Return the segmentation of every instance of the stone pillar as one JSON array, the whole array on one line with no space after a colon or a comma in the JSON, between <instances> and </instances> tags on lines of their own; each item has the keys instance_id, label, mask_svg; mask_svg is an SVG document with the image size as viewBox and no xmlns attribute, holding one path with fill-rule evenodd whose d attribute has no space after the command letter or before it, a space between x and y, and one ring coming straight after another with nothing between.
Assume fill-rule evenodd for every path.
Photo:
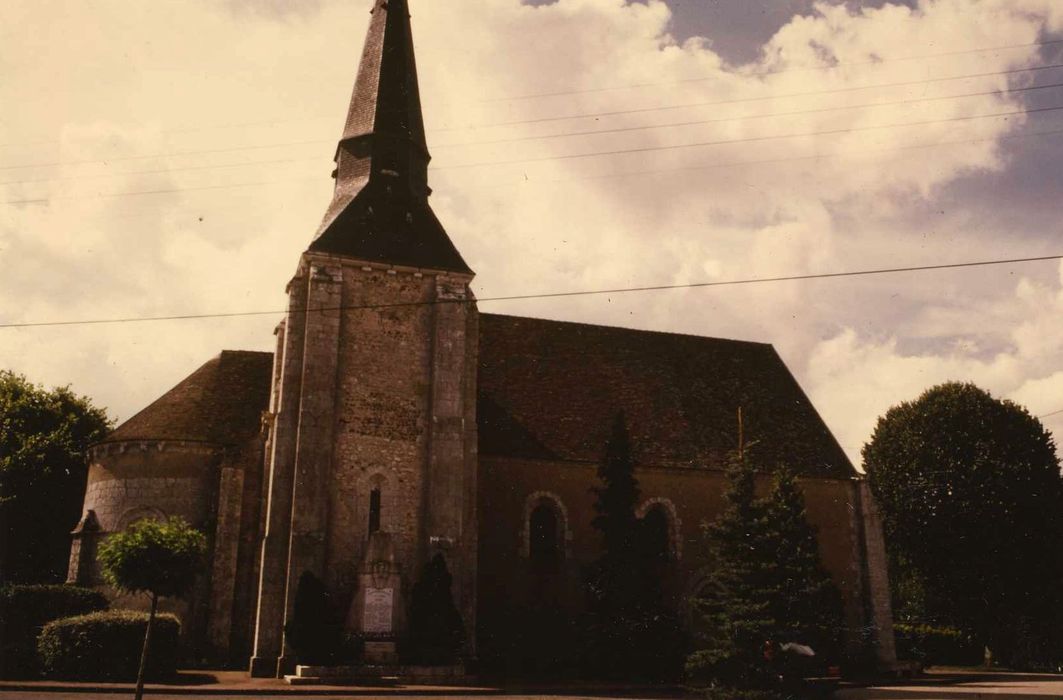
<instances>
[{"instance_id":1,"label":"stone pillar","mask_svg":"<svg viewBox=\"0 0 1063 700\"><path fill-rule=\"evenodd\" d=\"M435 298L438 303L433 308L429 451L425 485L426 510L423 525L428 547L424 562L441 550L453 574L453 594L466 626L466 639L474 639L476 548L475 495L475 480L476 470L474 456L467 453L467 430L475 430L475 385L469 386L470 364L475 365L477 336L468 334L469 320L476 313L467 284L467 280L440 275L436 281ZM470 403L472 422L468 423Z\"/></svg>"},{"instance_id":2,"label":"stone pillar","mask_svg":"<svg viewBox=\"0 0 1063 700\"><path fill-rule=\"evenodd\" d=\"M897 659L896 654L889 584L887 559L880 512L865 479L859 482L860 509L862 517L866 573L866 582L867 606L870 617L869 623L878 661L882 667L891 668L895 665Z\"/></svg>"},{"instance_id":3,"label":"stone pillar","mask_svg":"<svg viewBox=\"0 0 1063 700\"><path fill-rule=\"evenodd\" d=\"M292 494L302 373L307 294L305 271L301 267L300 272L289 285L289 308L285 325L278 328L279 377L268 474L268 492L260 569L260 577L253 657L249 666L253 677L278 677L278 662L282 652L292 505Z\"/></svg>"},{"instance_id":4,"label":"stone pillar","mask_svg":"<svg viewBox=\"0 0 1063 700\"><path fill-rule=\"evenodd\" d=\"M88 510L72 532L72 541L70 563L66 583L82 586L92 586L95 582L95 571L96 547L100 531L100 527L94 510Z\"/></svg>"},{"instance_id":5,"label":"stone pillar","mask_svg":"<svg viewBox=\"0 0 1063 700\"><path fill-rule=\"evenodd\" d=\"M292 500L287 595L284 620L288 619L293 609L299 578L307 571L325 581L326 540L328 521L329 487L334 436L336 387L342 299L342 269L338 266L325 266L312 262L308 282L307 309L295 461L295 477ZM280 670L285 673L294 670L294 662L282 657Z\"/></svg>"}]
</instances>

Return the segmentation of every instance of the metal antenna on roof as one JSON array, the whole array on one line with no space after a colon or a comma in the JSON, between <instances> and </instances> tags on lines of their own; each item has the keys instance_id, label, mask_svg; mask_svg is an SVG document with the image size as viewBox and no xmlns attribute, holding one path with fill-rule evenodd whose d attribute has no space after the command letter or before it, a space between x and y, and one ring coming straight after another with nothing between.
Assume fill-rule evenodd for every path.
<instances>
[{"instance_id":1,"label":"metal antenna on roof","mask_svg":"<svg viewBox=\"0 0 1063 700\"><path fill-rule=\"evenodd\" d=\"M740 461L744 462L744 430L743 421L742 408L740 405L737 409L738 433L738 455Z\"/></svg>"}]
</instances>

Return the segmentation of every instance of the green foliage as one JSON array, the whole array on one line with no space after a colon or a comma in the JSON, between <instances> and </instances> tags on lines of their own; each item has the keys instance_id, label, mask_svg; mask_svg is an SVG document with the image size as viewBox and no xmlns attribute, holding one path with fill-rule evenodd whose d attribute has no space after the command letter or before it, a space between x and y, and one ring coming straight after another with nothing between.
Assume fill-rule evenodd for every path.
<instances>
[{"instance_id":1,"label":"green foliage","mask_svg":"<svg viewBox=\"0 0 1063 700\"><path fill-rule=\"evenodd\" d=\"M323 582L309 571L304 571L299 580L291 619L285 626L285 641L295 652L300 663L306 665L326 665L339 663L345 645L342 626L338 618L335 607Z\"/></svg>"},{"instance_id":2,"label":"green foliage","mask_svg":"<svg viewBox=\"0 0 1063 700\"><path fill-rule=\"evenodd\" d=\"M665 572L646 529L635 513L639 492L625 419L621 412L615 419L598 472L602 485L594 489L596 516L592 524L602 535L602 554L586 571L588 613L583 623L585 659L589 672L599 677L659 679L679 674L682 661L683 636L678 616L665 602L662 581Z\"/></svg>"},{"instance_id":3,"label":"green foliage","mask_svg":"<svg viewBox=\"0 0 1063 700\"><path fill-rule=\"evenodd\" d=\"M777 470L771 495L766 499L755 498L755 468L751 462L732 456L727 469L728 486L723 514L705 530L714 567L699 599L692 602L702 617L697 633L697 650L687 658L687 679L722 697L740 692L781 693L780 675L797 682L812 669L780 649L767 659L764 645L794 642L813 647L820 665L839 653L842 628L841 596L821 563L814 530L807 522L804 502L792 471L783 466Z\"/></svg>"},{"instance_id":4,"label":"green foliage","mask_svg":"<svg viewBox=\"0 0 1063 700\"><path fill-rule=\"evenodd\" d=\"M766 503L765 520L767 540L774 549L773 556L775 564L772 574L777 586L777 594L771 606L770 615L775 621L775 638L781 642L798 642L812 647L820 658L838 658L842 648L843 621L841 593L822 564L815 530L808 522L804 500L798 488L794 472L785 465L776 470L772 491Z\"/></svg>"},{"instance_id":5,"label":"green foliage","mask_svg":"<svg viewBox=\"0 0 1063 700\"><path fill-rule=\"evenodd\" d=\"M452 578L442 554L436 554L425 566L411 593L409 609L409 632L402 653L411 663L425 665L438 665L455 663L459 658L465 639L464 626L461 615L454 603L452 593Z\"/></svg>"},{"instance_id":6,"label":"green foliage","mask_svg":"<svg viewBox=\"0 0 1063 700\"><path fill-rule=\"evenodd\" d=\"M24 583L61 582L65 578L70 551L69 533L80 519L87 471L85 449L105 436L112 426L104 411L93 406L87 398L76 396L67 387L46 390L27 381L25 377L0 370L0 528L7 531L7 546L0 564L0 576L9 581Z\"/></svg>"},{"instance_id":7,"label":"green foliage","mask_svg":"<svg viewBox=\"0 0 1063 700\"><path fill-rule=\"evenodd\" d=\"M969 633L958 629L920 624L896 623L894 628L898 657L902 659L912 659L920 661L925 665L947 665L972 666L982 663L984 653L983 646Z\"/></svg>"},{"instance_id":8,"label":"green foliage","mask_svg":"<svg viewBox=\"0 0 1063 700\"><path fill-rule=\"evenodd\" d=\"M688 657L686 667L688 679L694 684L714 688L767 689L771 684L771 677L762 653L764 642L775 638L776 620L771 616L779 595L773 576L775 547L767 538L766 508L755 496L755 469L750 463L734 455L727 466L728 487L724 495L726 505L722 514L705 530L713 566L701 597L693 603L702 617L698 630L697 650Z\"/></svg>"},{"instance_id":9,"label":"green foliage","mask_svg":"<svg viewBox=\"0 0 1063 700\"><path fill-rule=\"evenodd\" d=\"M2 677L13 678L33 677L40 671L36 650L36 641L41 629L46 623L60 618L104 610L109 606L106 597L94 590L72 586L54 585L17 585L0 588L0 629L3 633L0 637L0 658Z\"/></svg>"},{"instance_id":10,"label":"green foliage","mask_svg":"<svg viewBox=\"0 0 1063 700\"><path fill-rule=\"evenodd\" d=\"M180 518L175 517L165 521L143 520L133 524L125 531L111 535L100 546L98 556L105 578L118 589L133 593L148 593L161 597L183 597L191 588L201 566L206 544L205 537Z\"/></svg>"},{"instance_id":11,"label":"green foliage","mask_svg":"<svg viewBox=\"0 0 1063 700\"><path fill-rule=\"evenodd\" d=\"M130 681L136 678L148 619L148 614L131 611L108 611L57 620L46 625L38 638L38 652L48 677L67 680ZM178 653L179 623L176 617L167 614L156 616L152 626L152 651L147 669L147 678L161 680L172 676L177 669Z\"/></svg>"},{"instance_id":12,"label":"green foliage","mask_svg":"<svg viewBox=\"0 0 1063 700\"><path fill-rule=\"evenodd\" d=\"M869 482L882 510L895 596L903 613L911 617L970 631L1005 664L1027 667L1063 657L1059 630L1063 573L1063 559L1045 553L1063 551L1063 484L1052 435L1021 406L997 399L971 384L951 383L933 387L914 401L894 406L880 419L862 454ZM920 600L919 610L904 598Z\"/></svg>"}]
</instances>

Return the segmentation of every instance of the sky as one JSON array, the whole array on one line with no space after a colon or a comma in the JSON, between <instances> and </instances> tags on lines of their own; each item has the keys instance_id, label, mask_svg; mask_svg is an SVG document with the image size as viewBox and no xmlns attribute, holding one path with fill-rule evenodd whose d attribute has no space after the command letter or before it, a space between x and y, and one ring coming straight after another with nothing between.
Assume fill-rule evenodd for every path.
<instances>
[{"instance_id":1,"label":"sky","mask_svg":"<svg viewBox=\"0 0 1063 700\"><path fill-rule=\"evenodd\" d=\"M790 0L410 0L432 165L433 208L476 275L478 297L664 285L1063 255L1063 167L1063 42L1063 4L1055 0L932 0L845 2ZM0 324L281 310L285 288L331 197L332 155L343 126L371 0L0 0ZM482 304L484 311L773 343L856 465L880 414L943 380L969 381L1024 406L1059 435L1063 428L1063 340L1063 266L1059 260L928 272ZM106 324L0 328L0 365L45 385L69 385L123 421L223 349L271 350L279 312L254 316Z\"/></svg>"}]
</instances>

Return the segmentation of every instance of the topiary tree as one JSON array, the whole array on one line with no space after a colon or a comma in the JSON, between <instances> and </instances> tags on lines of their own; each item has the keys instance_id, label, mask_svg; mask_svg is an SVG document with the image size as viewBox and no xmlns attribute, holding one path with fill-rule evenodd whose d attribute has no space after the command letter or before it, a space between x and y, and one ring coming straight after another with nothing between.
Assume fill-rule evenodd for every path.
<instances>
[{"instance_id":1,"label":"topiary tree","mask_svg":"<svg viewBox=\"0 0 1063 700\"><path fill-rule=\"evenodd\" d=\"M296 592L291 620L285 625L285 640L295 652L300 663L306 665L329 665L337 662L342 652L343 642L342 628L327 590L323 582L311 572L303 571Z\"/></svg>"},{"instance_id":2,"label":"topiary tree","mask_svg":"<svg viewBox=\"0 0 1063 700\"><path fill-rule=\"evenodd\" d=\"M454 663L458 658L465 639L464 624L452 597L452 577L442 554L435 554L426 565L411 592L409 611L409 626L404 653L413 663L433 665Z\"/></svg>"},{"instance_id":3,"label":"topiary tree","mask_svg":"<svg viewBox=\"0 0 1063 700\"><path fill-rule=\"evenodd\" d=\"M143 694L144 674L150 647L152 628L160 597L182 597L190 591L201 566L206 544L205 537L181 518L175 517L165 521L143 520L133 524L125 531L112 535L101 545L98 556L106 580L116 588L129 593L145 593L150 595L151 603L136 684L136 699L140 700Z\"/></svg>"},{"instance_id":4,"label":"topiary tree","mask_svg":"<svg viewBox=\"0 0 1063 700\"><path fill-rule=\"evenodd\" d=\"M996 398L973 384L947 383L928 389L918 399L895 406L880 418L862 453L869 483L882 511L894 596L899 604L917 599L919 606L897 606L914 620L969 630L1000 659L1009 665L1034 666L1058 661L1063 655L1060 637L1063 582L1063 559L1046 554L1063 549L1063 483L1053 438L1043 425L1018 404Z\"/></svg>"}]
</instances>

